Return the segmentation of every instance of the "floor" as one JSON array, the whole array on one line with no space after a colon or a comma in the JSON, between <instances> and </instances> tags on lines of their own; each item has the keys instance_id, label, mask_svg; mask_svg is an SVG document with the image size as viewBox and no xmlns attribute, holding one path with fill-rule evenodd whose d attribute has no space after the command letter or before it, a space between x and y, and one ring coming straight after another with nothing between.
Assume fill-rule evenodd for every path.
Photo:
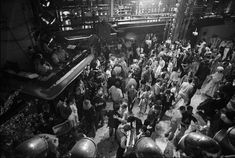
<instances>
[{"instance_id":1,"label":"floor","mask_svg":"<svg viewBox=\"0 0 235 158\"><path fill-rule=\"evenodd\" d=\"M103 158L115 158L115 156L117 148L117 144L112 136L112 138L109 138L109 134L107 126L107 117L105 120L105 125L97 130L95 141L97 144L99 155L100 156ZM156 127L155 131L152 135L152 137L155 141L162 151L163 153L167 146L170 148L175 148L171 146L173 145L172 144L164 135L164 134L168 128L169 130L170 119L172 115L172 111L167 111L162 121L159 122ZM196 93L192 99L191 106L195 107L194 108L194 113L196 108L205 98L204 97ZM133 112L136 116L139 110L139 109L136 105L133 109ZM112 109L112 103L107 103L107 110ZM179 102L176 107L176 108L182 105L182 101L179 101ZM142 117L141 118L142 122L146 117L146 115Z\"/></svg>"}]
</instances>

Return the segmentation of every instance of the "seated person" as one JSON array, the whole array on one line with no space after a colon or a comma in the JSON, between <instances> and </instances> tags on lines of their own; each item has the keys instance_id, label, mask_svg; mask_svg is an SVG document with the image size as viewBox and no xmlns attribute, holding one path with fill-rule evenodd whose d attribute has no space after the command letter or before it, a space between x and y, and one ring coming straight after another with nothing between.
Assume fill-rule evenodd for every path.
<instances>
[{"instance_id":1,"label":"seated person","mask_svg":"<svg viewBox=\"0 0 235 158\"><path fill-rule=\"evenodd\" d=\"M34 58L34 66L36 73L37 73L41 75L45 75L53 69L51 65L43 58L42 54L36 54Z\"/></svg>"},{"instance_id":2,"label":"seated person","mask_svg":"<svg viewBox=\"0 0 235 158\"><path fill-rule=\"evenodd\" d=\"M53 63L57 65L59 65L59 64L64 62L68 59L69 55L61 46L58 46L54 51L51 58L52 58Z\"/></svg>"}]
</instances>

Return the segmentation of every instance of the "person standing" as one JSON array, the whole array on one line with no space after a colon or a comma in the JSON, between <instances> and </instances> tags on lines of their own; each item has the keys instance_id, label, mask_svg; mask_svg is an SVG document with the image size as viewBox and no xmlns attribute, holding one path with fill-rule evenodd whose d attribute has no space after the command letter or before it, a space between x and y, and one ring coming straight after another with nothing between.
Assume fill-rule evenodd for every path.
<instances>
[{"instance_id":1,"label":"person standing","mask_svg":"<svg viewBox=\"0 0 235 158\"><path fill-rule=\"evenodd\" d=\"M131 126L129 125L125 125L125 126L118 128L116 134L117 139L118 143L118 147L116 155L117 158L123 158L126 156L124 155L126 148L127 150L128 146L126 146L127 138L127 133L130 129L131 131Z\"/></svg>"},{"instance_id":2,"label":"person standing","mask_svg":"<svg viewBox=\"0 0 235 158\"><path fill-rule=\"evenodd\" d=\"M162 70L165 66L166 64L162 57L160 57L159 64L155 72L154 71L155 77L156 78L158 78L161 74Z\"/></svg>"},{"instance_id":3,"label":"person standing","mask_svg":"<svg viewBox=\"0 0 235 158\"><path fill-rule=\"evenodd\" d=\"M72 127L76 127L79 123L79 121L78 112L76 111L78 111L76 105L75 99L76 98L73 97L69 98L68 103L68 104L71 110L71 114L69 115L68 120L71 122L72 126Z\"/></svg>"},{"instance_id":4,"label":"person standing","mask_svg":"<svg viewBox=\"0 0 235 158\"><path fill-rule=\"evenodd\" d=\"M159 99L156 104L157 105L153 105L150 109L147 116L146 121L145 119L144 124L146 128L146 130L150 131L149 132L149 136L151 136L152 132L154 132L156 123L159 121L161 110L162 109L161 102Z\"/></svg>"},{"instance_id":5,"label":"person standing","mask_svg":"<svg viewBox=\"0 0 235 158\"><path fill-rule=\"evenodd\" d=\"M182 97L184 101L184 104L187 104L189 101L189 97L192 91L193 91L193 87L192 80L190 77L187 82L183 82L180 88L179 95L178 93L177 99L175 103L175 106Z\"/></svg>"},{"instance_id":6,"label":"person standing","mask_svg":"<svg viewBox=\"0 0 235 158\"><path fill-rule=\"evenodd\" d=\"M136 97L137 97L137 90L136 90L134 85L130 85L132 86L128 89L127 93L128 99L128 110L131 114L132 112L132 111Z\"/></svg>"},{"instance_id":7,"label":"person standing","mask_svg":"<svg viewBox=\"0 0 235 158\"><path fill-rule=\"evenodd\" d=\"M123 94L121 88L120 88L121 86L119 81L117 81L116 80L115 85L111 86L110 90L109 88L109 93L111 96L111 98L113 102L113 108L114 110L118 110L120 106L120 105L122 102L123 98Z\"/></svg>"},{"instance_id":8,"label":"person standing","mask_svg":"<svg viewBox=\"0 0 235 158\"><path fill-rule=\"evenodd\" d=\"M191 103L192 98L196 92L197 91L199 82L197 77L195 77L194 76L193 81L192 85L193 83L193 88L191 92L189 94L189 99L187 104L185 105L190 105Z\"/></svg>"},{"instance_id":9,"label":"person standing","mask_svg":"<svg viewBox=\"0 0 235 158\"><path fill-rule=\"evenodd\" d=\"M104 122L104 116L103 118L104 109L106 106L106 102L104 98L103 91L103 90L101 87L98 91L97 95L96 96L93 100L93 105L95 105L96 115L96 128L100 127L98 126L103 126Z\"/></svg>"},{"instance_id":10,"label":"person standing","mask_svg":"<svg viewBox=\"0 0 235 158\"><path fill-rule=\"evenodd\" d=\"M165 137L168 137L168 140L172 140L174 137L176 131L178 127L181 123L182 116L185 111L185 107L184 106L180 106L179 109L178 109L174 111L172 116L169 130L165 133Z\"/></svg>"},{"instance_id":11,"label":"person standing","mask_svg":"<svg viewBox=\"0 0 235 158\"><path fill-rule=\"evenodd\" d=\"M211 97L213 97L219 86L220 81L222 81L223 77L223 72L224 68L220 66L218 67L217 68L217 72L209 76L209 83L205 85L205 87L206 88L202 89L201 93Z\"/></svg>"},{"instance_id":12,"label":"person standing","mask_svg":"<svg viewBox=\"0 0 235 158\"><path fill-rule=\"evenodd\" d=\"M151 94L150 89L150 87L148 86L147 85L144 89L144 91L140 93L140 100L139 107L140 109L139 114L142 115L146 112L147 106L149 104L150 92Z\"/></svg>"},{"instance_id":13,"label":"person standing","mask_svg":"<svg viewBox=\"0 0 235 158\"><path fill-rule=\"evenodd\" d=\"M193 115L193 107L191 106L187 106L187 111L182 114L181 125L180 124L180 129L178 133L175 137L174 140L174 144L177 145L179 141L184 134L187 129L188 129L191 124L191 121L193 121L197 127L197 122L198 122L196 118Z\"/></svg>"},{"instance_id":14,"label":"person standing","mask_svg":"<svg viewBox=\"0 0 235 158\"><path fill-rule=\"evenodd\" d=\"M83 102L85 97L85 93L86 93L84 82L80 79L79 81L78 79L78 82L74 90L76 104L78 112L79 119L81 122L82 116L83 107Z\"/></svg>"},{"instance_id":15,"label":"person standing","mask_svg":"<svg viewBox=\"0 0 235 158\"><path fill-rule=\"evenodd\" d=\"M206 61L202 61L199 65L199 67L195 75L197 77L198 77L199 80L198 89L201 89L201 87L207 76L210 72L209 64L208 61L204 60Z\"/></svg>"},{"instance_id":16,"label":"person standing","mask_svg":"<svg viewBox=\"0 0 235 158\"><path fill-rule=\"evenodd\" d=\"M168 82L168 87L172 86L174 83L177 84L178 84L178 83L180 80L179 76L180 78L180 74L179 70L178 70L175 68L174 67L172 74L171 72L170 78Z\"/></svg>"},{"instance_id":17,"label":"person standing","mask_svg":"<svg viewBox=\"0 0 235 158\"><path fill-rule=\"evenodd\" d=\"M91 103L90 100L86 99L85 99L83 103L83 117L82 121L85 126L85 129L88 137L93 137L94 139L96 131L95 125L96 121L96 113L95 109Z\"/></svg>"},{"instance_id":18,"label":"person standing","mask_svg":"<svg viewBox=\"0 0 235 158\"><path fill-rule=\"evenodd\" d=\"M158 79L157 80L153 87L153 91L152 89L153 92L152 92L154 96L158 99L160 99L160 94L161 90L162 80Z\"/></svg>"},{"instance_id":19,"label":"person standing","mask_svg":"<svg viewBox=\"0 0 235 158\"><path fill-rule=\"evenodd\" d=\"M126 103L123 103L118 110L112 110L108 112L108 116L109 118L108 123L109 131L109 135L111 138L114 132L116 133L117 131L118 126L121 124L125 124L126 122L126 117L124 116L126 111L127 111L127 107ZM116 134L115 137L116 139Z\"/></svg>"},{"instance_id":20,"label":"person standing","mask_svg":"<svg viewBox=\"0 0 235 158\"><path fill-rule=\"evenodd\" d=\"M164 94L161 94L161 99L163 107L162 110L160 118L161 120L162 118L165 114L167 110L168 110L172 107L173 103L174 100L175 102L175 98L173 93L168 89L167 89Z\"/></svg>"}]
</instances>

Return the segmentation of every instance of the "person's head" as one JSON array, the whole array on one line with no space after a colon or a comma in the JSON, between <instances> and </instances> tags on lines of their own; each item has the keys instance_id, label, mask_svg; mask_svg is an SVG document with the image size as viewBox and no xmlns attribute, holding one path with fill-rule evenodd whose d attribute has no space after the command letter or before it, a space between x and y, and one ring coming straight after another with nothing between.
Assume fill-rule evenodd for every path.
<instances>
[{"instance_id":1,"label":"person's head","mask_svg":"<svg viewBox=\"0 0 235 158\"><path fill-rule=\"evenodd\" d=\"M218 90L219 91L216 91L213 97L216 99L224 99L225 97L223 92L222 94L222 92Z\"/></svg>"},{"instance_id":2,"label":"person's head","mask_svg":"<svg viewBox=\"0 0 235 158\"><path fill-rule=\"evenodd\" d=\"M79 86L77 86L75 90L75 95L80 96L82 93L81 87Z\"/></svg>"},{"instance_id":3,"label":"person's head","mask_svg":"<svg viewBox=\"0 0 235 158\"><path fill-rule=\"evenodd\" d=\"M131 130L131 126L127 124L122 127L125 133L126 132L128 131Z\"/></svg>"},{"instance_id":4,"label":"person's head","mask_svg":"<svg viewBox=\"0 0 235 158\"><path fill-rule=\"evenodd\" d=\"M138 63L138 60L137 59L133 59L133 63L136 64Z\"/></svg>"},{"instance_id":5,"label":"person's head","mask_svg":"<svg viewBox=\"0 0 235 158\"><path fill-rule=\"evenodd\" d=\"M170 95L171 92L170 89L167 89L165 92L166 95Z\"/></svg>"},{"instance_id":6,"label":"person's head","mask_svg":"<svg viewBox=\"0 0 235 158\"><path fill-rule=\"evenodd\" d=\"M171 70L177 72L177 67L175 67Z\"/></svg>"},{"instance_id":7,"label":"person's head","mask_svg":"<svg viewBox=\"0 0 235 158\"><path fill-rule=\"evenodd\" d=\"M180 106L179 109L181 113L184 113L186 109L185 110L185 106Z\"/></svg>"},{"instance_id":8,"label":"person's head","mask_svg":"<svg viewBox=\"0 0 235 158\"><path fill-rule=\"evenodd\" d=\"M130 116L127 118L127 122L132 122L136 121L136 117L134 116Z\"/></svg>"},{"instance_id":9,"label":"person's head","mask_svg":"<svg viewBox=\"0 0 235 158\"><path fill-rule=\"evenodd\" d=\"M187 106L187 112L191 114L192 114L193 110L193 107L191 106Z\"/></svg>"},{"instance_id":10,"label":"person's head","mask_svg":"<svg viewBox=\"0 0 235 158\"><path fill-rule=\"evenodd\" d=\"M146 84L146 81L145 80L141 80L141 84L144 85Z\"/></svg>"},{"instance_id":11,"label":"person's head","mask_svg":"<svg viewBox=\"0 0 235 158\"><path fill-rule=\"evenodd\" d=\"M162 81L159 77L156 81L156 84L157 82L159 86L160 85L162 84Z\"/></svg>"},{"instance_id":12,"label":"person's head","mask_svg":"<svg viewBox=\"0 0 235 158\"><path fill-rule=\"evenodd\" d=\"M189 78L188 81L190 83L192 83L193 79L191 78Z\"/></svg>"},{"instance_id":13,"label":"person's head","mask_svg":"<svg viewBox=\"0 0 235 158\"><path fill-rule=\"evenodd\" d=\"M224 69L222 66L218 66L220 67L217 67L217 72L222 73Z\"/></svg>"},{"instance_id":14,"label":"person's head","mask_svg":"<svg viewBox=\"0 0 235 158\"><path fill-rule=\"evenodd\" d=\"M75 103L75 98L76 97L70 96L67 101L68 105L71 105Z\"/></svg>"},{"instance_id":15,"label":"person's head","mask_svg":"<svg viewBox=\"0 0 235 158\"><path fill-rule=\"evenodd\" d=\"M146 86L146 91L150 91L151 90L150 86Z\"/></svg>"},{"instance_id":16,"label":"person's head","mask_svg":"<svg viewBox=\"0 0 235 158\"><path fill-rule=\"evenodd\" d=\"M121 106L120 105L121 109L126 110L127 108L127 103L125 102L123 102Z\"/></svg>"},{"instance_id":17,"label":"person's head","mask_svg":"<svg viewBox=\"0 0 235 158\"><path fill-rule=\"evenodd\" d=\"M115 82L115 87L120 88L120 82L118 81Z\"/></svg>"},{"instance_id":18,"label":"person's head","mask_svg":"<svg viewBox=\"0 0 235 158\"><path fill-rule=\"evenodd\" d=\"M160 111L161 110L161 106L158 106L154 105L153 108L155 111ZM157 105L161 105L161 102L160 102L158 103L157 104Z\"/></svg>"},{"instance_id":19,"label":"person's head","mask_svg":"<svg viewBox=\"0 0 235 158\"><path fill-rule=\"evenodd\" d=\"M160 99L156 101L156 105L162 105L162 101Z\"/></svg>"},{"instance_id":20,"label":"person's head","mask_svg":"<svg viewBox=\"0 0 235 158\"><path fill-rule=\"evenodd\" d=\"M87 110L91 108L92 106L90 102L90 100L86 99L83 101L83 109Z\"/></svg>"}]
</instances>

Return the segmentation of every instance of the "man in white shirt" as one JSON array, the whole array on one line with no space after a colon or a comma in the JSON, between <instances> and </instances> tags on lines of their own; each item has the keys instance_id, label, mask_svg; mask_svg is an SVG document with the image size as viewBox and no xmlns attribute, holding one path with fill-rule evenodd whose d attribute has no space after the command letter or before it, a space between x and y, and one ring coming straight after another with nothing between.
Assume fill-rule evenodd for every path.
<instances>
[{"instance_id":1,"label":"man in white shirt","mask_svg":"<svg viewBox=\"0 0 235 158\"><path fill-rule=\"evenodd\" d=\"M113 102L113 106L114 110L115 110L119 109L120 103L122 103L123 98L123 94L121 89L120 88L120 84L117 80L115 84L116 85L111 86L109 90L109 92L111 96Z\"/></svg>"},{"instance_id":2,"label":"man in white shirt","mask_svg":"<svg viewBox=\"0 0 235 158\"><path fill-rule=\"evenodd\" d=\"M162 81L159 79L158 79L153 87L153 89L152 90L154 95L159 96L160 94Z\"/></svg>"},{"instance_id":3,"label":"man in white shirt","mask_svg":"<svg viewBox=\"0 0 235 158\"><path fill-rule=\"evenodd\" d=\"M180 106L180 108L174 111L171 119L171 122L169 130L165 133L165 137L168 137L169 140L172 140L176 131L178 127L181 123L182 115L185 111L185 107L184 106Z\"/></svg>"},{"instance_id":4,"label":"man in white shirt","mask_svg":"<svg viewBox=\"0 0 235 158\"><path fill-rule=\"evenodd\" d=\"M201 54L202 53L202 49L205 47L206 43L204 40L203 40L200 45L196 46L198 47L198 54Z\"/></svg>"},{"instance_id":5,"label":"man in white shirt","mask_svg":"<svg viewBox=\"0 0 235 158\"><path fill-rule=\"evenodd\" d=\"M180 88L179 95L178 93L177 99L175 103L175 106L181 98L184 100L184 104L187 104L189 100L189 96L193 90L193 85L192 80L190 77L187 82L183 82Z\"/></svg>"}]
</instances>

